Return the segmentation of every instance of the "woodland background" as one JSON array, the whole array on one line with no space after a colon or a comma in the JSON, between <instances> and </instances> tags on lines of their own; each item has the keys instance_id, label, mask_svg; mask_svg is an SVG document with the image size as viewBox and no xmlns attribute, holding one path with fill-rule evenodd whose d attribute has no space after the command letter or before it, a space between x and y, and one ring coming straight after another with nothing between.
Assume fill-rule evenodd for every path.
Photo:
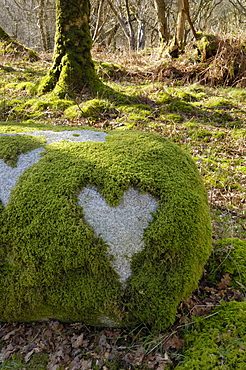
<instances>
[{"instance_id":1,"label":"woodland background","mask_svg":"<svg viewBox=\"0 0 246 370\"><path fill-rule=\"evenodd\" d=\"M91 0L91 33L93 40L92 54L97 73L103 82L117 93L112 97L93 97L84 94L58 99L48 94L39 96L37 92L38 83L51 67L55 32L55 0L0 0L0 26L15 40L36 51L35 55L8 40L0 40L0 126L24 124L39 129L45 125L85 126L107 130L131 129L157 133L176 143L190 154L196 163L208 193L213 231L213 251L197 289L188 299L180 303L175 324L164 333L152 333L150 328L144 325L134 328L115 329L90 327L83 323L65 324L52 320L40 323L0 323L0 369L68 370L123 370L169 369L192 370L244 370L246 361L246 315L239 317L240 308L245 307L246 285L246 203L246 89L246 0L189 0L190 15L195 31L207 35L213 46L200 53L189 23L185 22L183 38L178 55L173 54L173 42L177 36L177 29L180 1L136 0ZM163 9L165 30L161 32L161 24L157 9ZM225 316L220 316L219 309L225 310ZM221 322L216 322L216 317L222 317ZM128 103L122 103L122 95Z\"/></svg>"},{"instance_id":2,"label":"woodland background","mask_svg":"<svg viewBox=\"0 0 246 370\"><path fill-rule=\"evenodd\" d=\"M165 8L165 16L167 24L167 38L172 38L175 34L178 12L179 1L137 0L91 0L91 32L94 45L106 47L108 52L122 51L130 46L126 34L131 34L134 38L134 48L138 50L159 46L159 30L157 4ZM55 23L55 0L0 0L0 24L3 29L26 46L39 51L52 51L54 45ZM221 35L229 33L242 35L246 29L246 0L189 0L191 18L196 31ZM191 40L192 36L188 23L185 32L185 41Z\"/></svg>"}]
</instances>

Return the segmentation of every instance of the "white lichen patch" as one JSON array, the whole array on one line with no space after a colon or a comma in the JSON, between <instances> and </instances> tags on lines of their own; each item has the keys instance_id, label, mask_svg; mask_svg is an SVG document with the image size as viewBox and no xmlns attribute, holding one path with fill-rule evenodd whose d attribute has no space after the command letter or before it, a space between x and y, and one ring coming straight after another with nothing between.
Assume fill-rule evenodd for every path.
<instances>
[{"instance_id":1,"label":"white lichen patch","mask_svg":"<svg viewBox=\"0 0 246 370\"><path fill-rule=\"evenodd\" d=\"M21 154L18 159L17 166L13 168L9 166L0 158L0 199L5 207L9 201L9 199L11 192L14 188L20 175L26 170L34 164L39 161L41 157L40 155L44 150L44 148L39 148L29 152L26 154ZM93 141L94 142L101 142L105 141L106 133L102 132L85 130L61 131L57 132L49 130L51 131L42 131L28 132L13 134L0 134L0 136L28 135L37 137L39 136L43 136L47 139L47 144L55 143L60 141L81 142Z\"/></svg>"},{"instance_id":2,"label":"white lichen patch","mask_svg":"<svg viewBox=\"0 0 246 370\"><path fill-rule=\"evenodd\" d=\"M143 249L144 245L143 235L144 231L152 220L152 214L157 211L158 204L157 200L152 196L146 193L143 194L132 188L125 192L118 206L114 207L110 207L97 189L93 187L87 187L82 190L78 196L79 200L78 204L83 208L86 222L92 226L97 237L101 237L109 247L108 250L109 255L113 256L112 266L119 275L119 280L124 284L131 273L131 260L133 255Z\"/></svg>"},{"instance_id":3,"label":"white lichen patch","mask_svg":"<svg viewBox=\"0 0 246 370\"><path fill-rule=\"evenodd\" d=\"M100 142L104 142L107 135L107 133L102 132L98 131L82 130L64 131L60 131L42 130L44 131L25 132L14 134L0 134L0 136L4 136L9 135L7 136L20 135L28 135L37 137L39 136L43 136L47 139L47 144L55 143L57 142L66 140L72 142L85 142L89 141Z\"/></svg>"},{"instance_id":4,"label":"white lichen patch","mask_svg":"<svg viewBox=\"0 0 246 370\"><path fill-rule=\"evenodd\" d=\"M13 168L9 166L0 158L0 198L4 206L6 206L9 200L10 194L11 196L11 191L15 186L20 175L32 165L40 160L40 155L44 150L44 148L39 148L29 152L25 154L20 154L18 159L17 166Z\"/></svg>"}]
</instances>

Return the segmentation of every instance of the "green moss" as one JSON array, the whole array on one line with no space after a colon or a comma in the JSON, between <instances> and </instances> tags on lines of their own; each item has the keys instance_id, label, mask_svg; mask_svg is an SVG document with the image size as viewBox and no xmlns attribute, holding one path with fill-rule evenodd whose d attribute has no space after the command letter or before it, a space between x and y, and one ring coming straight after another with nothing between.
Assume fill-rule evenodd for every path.
<instances>
[{"instance_id":1,"label":"green moss","mask_svg":"<svg viewBox=\"0 0 246 370\"><path fill-rule=\"evenodd\" d=\"M71 100L61 99L57 99L57 97L51 96L45 96L45 98L43 99L31 99L27 101L24 103L24 107L28 107L32 111L41 111L48 108L62 110L64 110L73 105L75 103Z\"/></svg>"},{"instance_id":2,"label":"green moss","mask_svg":"<svg viewBox=\"0 0 246 370\"><path fill-rule=\"evenodd\" d=\"M214 138L220 139L224 139L227 135L225 132L221 132L217 131L219 132L213 132L212 135Z\"/></svg>"},{"instance_id":3,"label":"green moss","mask_svg":"<svg viewBox=\"0 0 246 370\"><path fill-rule=\"evenodd\" d=\"M194 84L187 87L186 90L191 97L192 97L192 101L199 101L205 98L207 98L210 93L208 89L208 88L201 86L197 84Z\"/></svg>"},{"instance_id":4,"label":"green moss","mask_svg":"<svg viewBox=\"0 0 246 370\"><path fill-rule=\"evenodd\" d=\"M198 100L196 96L194 94L188 93L184 91L178 90L177 92L176 90L175 96L182 100L183 101L189 102L196 101Z\"/></svg>"},{"instance_id":5,"label":"green moss","mask_svg":"<svg viewBox=\"0 0 246 370\"><path fill-rule=\"evenodd\" d=\"M126 74L127 73L125 68L119 65L112 63L99 62L95 61L95 68L97 73L99 77L105 80L111 79L112 80L118 80L125 76Z\"/></svg>"},{"instance_id":6,"label":"green moss","mask_svg":"<svg viewBox=\"0 0 246 370\"><path fill-rule=\"evenodd\" d=\"M64 112L65 116L66 116L73 119L78 118L85 117L83 118L88 118L93 121L97 120L101 118L105 115L111 115L111 116L116 114L116 111L113 105L109 101L96 99L91 99L93 100L89 100L84 103L80 105L73 105L65 110Z\"/></svg>"},{"instance_id":7,"label":"green moss","mask_svg":"<svg viewBox=\"0 0 246 370\"><path fill-rule=\"evenodd\" d=\"M0 109L2 109L6 111L15 107L22 104L23 103L22 100L16 99L12 99L14 100L4 100L0 101Z\"/></svg>"},{"instance_id":8,"label":"green moss","mask_svg":"<svg viewBox=\"0 0 246 370\"><path fill-rule=\"evenodd\" d=\"M192 129L188 131L188 136L192 137L192 138L197 140L201 140L205 142L209 142L211 140L212 134L211 132L205 129L201 128L195 128L193 131Z\"/></svg>"},{"instance_id":9,"label":"green moss","mask_svg":"<svg viewBox=\"0 0 246 370\"><path fill-rule=\"evenodd\" d=\"M246 100L246 94L245 89L233 88L235 89L229 89L228 94L230 97L234 98L239 101L245 102Z\"/></svg>"},{"instance_id":10,"label":"green moss","mask_svg":"<svg viewBox=\"0 0 246 370\"><path fill-rule=\"evenodd\" d=\"M213 254L208 262L207 270L209 281L213 283L219 283L225 274L229 274L231 279L231 286L239 290L246 291L246 262L245 258L246 254L246 241L241 239L233 238L226 238L224 239L217 240L215 246Z\"/></svg>"},{"instance_id":11,"label":"green moss","mask_svg":"<svg viewBox=\"0 0 246 370\"><path fill-rule=\"evenodd\" d=\"M18 84L19 83L15 83L11 82L12 83L5 84L3 88L3 90L8 89L15 89L15 88Z\"/></svg>"},{"instance_id":12,"label":"green moss","mask_svg":"<svg viewBox=\"0 0 246 370\"><path fill-rule=\"evenodd\" d=\"M197 42L198 49L200 50L202 59L204 61L215 55L217 51L219 44L219 40L217 36L212 34L207 34L203 35L201 34L199 35L199 39Z\"/></svg>"},{"instance_id":13,"label":"green moss","mask_svg":"<svg viewBox=\"0 0 246 370\"><path fill-rule=\"evenodd\" d=\"M9 40L10 38L10 36L6 33L2 27L0 27L0 40Z\"/></svg>"},{"instance_id":14,"label":"green moss","mask_svg":"<svg viewBox=\"0 0 246 370\"><path fill-rule=\"evenodd\" d=\"M146 119L150 114L151 116L151 110L149 106L142 104L135 104L131 105L120 105L118 108L118 109L124 117L125 118L135 120L142 119Z\"/></svg>"},{"instance_id":15,"label":"green moss","mask_svg":"<svg viewBox=\"0 0 246 370\"><path fill-rule=\"evenodd\" d=\"M34 50L27 48L23 45L12 39L7 35L7 38L3 38L4 42L1 42L1 53L5 55L9 54L13 57L21 57L28 61L33 62L34 62L40 59L38 55Z\"/></svg>"},{"instance_id":16,"label":"green moss","mask_svg":"<svg viewBox=\"0 0 246 370\"><path fill-rule=\"evenodd\" d=\"M194 328L190 334L185 335L185 340L184 361L175 368L178 370L196 370L200 369L209 370L229 370L234 369L241 370L245 369L246 357L246 302L231 302L222 304L220 308L215 311L211 317L203 317L195 319L196 323Z\"/></svg>"},{"instance_id":17,"label":"green moss","mask_svg":"<svg viewBox=\"0 0 246 370\"><path fill-rule=\"evenodd\" d=\"M67 108L74 104L73 100L59 99L56 97L49 95L44 96L46 97L38 98L34 98L23 102L23 101L15 99L16 100L4 101L0 102L0 112L4 117L7 115L9 119L20 119L25 120L46 114L56 114L54 113L60 114L60 111L64 111ZM40 113L45 110L45 113Z\"/></svg>"},{"instance_id":18,"label":"green moss","mask_svg":"<svg viewBox=\"0 0 246 370\"><path fill-rule=\"evenodd\" d=\"M188 113L192 113L194 112L196 108L193 105L186 102L177 100L178 101L174 101L169 104L168 103L167 110L169 110L171 112L179 112Z\"/></svg>"},{"instance_id":19,"label":"green moss","mask_svg":"<svg viewBox=\"0 0 246 370\"><path fill-rule=\"evenodd\" d=\"M0 121L0 134L9 134L25 132L31 132L43 130L62 131L68 130L66 126L58 126L50 125L46 123L45 125L32 120L28 120L24 123L14 122L8 121L10 122L4 122ZM70 127L69 130L77 130L77 127ZM85 126L83 126L80 127L81 130L89 128ZM90 130L95 130L94 128L90 128Z\"/></svg>"},{"instance_id":20,"label":"green moss","mask_svg":"<svg viewBox=\"0 0 246 370\"><path fill-rule=\"evenodd\" d=\"M117 107L119 112L120 112L121 116L117 121L117 122L122 123L121 129L123 127L132 128L136 126L138 126L144 123L147 123L149 117L150 119L152 115L151 109L149 106L142 104L133 104L129 105L121 105Z\"/></svg>"},{"instance_id":21,"label":"green moss","mask_svg":"<svg viewBox=\"0 0 246 370\"><path fill-rule=\"evenodd\" d=\"M66 321L83 321L94 324L101 324L101 317L106 316L120 325L150 324L156 330L161 330L174 322L177 306L181 299L188 296L196 286L203 270L203 266L211 251L211 231L208 205L205 191L195 165L189 156L175 145L157 135L135 132L113 132L107 136L106 142L87 142L81 143L61 142L46 146L46 154L20 177L7 206L0 214L0 244L2 252L2 272L0 276L0 320L38 320L45 317L51 317ZM101 238L96 238L91 228L85 221L76 194L87 185L94 185L99 189L109 205L114 206L118 204L124 192L130 186L151 194L159 200L159 209L152 222L145 231L145 247L141 252L136 254L132 262L132 275L127 282L127 287L123 290L106 252L107 247Z\"/></svg>"},{"instance_id":22,"label":"green moss","mask_svg":"<svg viewBox=\"0 0 246 370\"><path fill-rule=\"evenodd\" d=\"M163 92L161 93L159 93L156 99L156 103L161 104L167 104L171 102L172 102L173 99L171 95L167 93Z\"/></svg>"},{"instance_id":23,"label":"green moss","mask_svg":"<svg viewBox=\"0 0 246 370\"><path fill-rule=\"evenodd\" d=\"M56 29L55 48L53 60L53 66L46 76L40 82L38 92L41 94L51 91L59 98L69 97L73 97L77 91L80 93L85 91L85 89L91 93L95 93L103 89L103 85L96 74L90 51L92 43L89 26L89 10L90 6L88 0L84 1L82 4L77 0L69 4L69 8L64 6L58 2L56 12Z\"/></svg>"},{"instance_id":24,"label":"green moss","mask_svg":"<svg viewBox=\"0 0 246 370\"><path fill-rule=\"evenodd\" d=\"M230 108L231 106L231 102L230 100L219 97L211 97L204 103L204 107L212 107L210 108L217 107L226 107Z\"/></svg>"},{"instance_id":25,"label":"green moss","mask_svg":"<svg viewBox=\"0 0 246 370\"><path fill-rule=\"evenodd\" d=\"M162 121L169 123L182 122L184 120L182 116L176 113L171 113L169 114L161 115L160 118Z\"/></svg>"},{"instance_id":26,"label":"green moss","mask_svg":"<svg viewBox=\"0 0 246 370\"><path fill-rule=\"evenodd\" d=\"M37 90L38 94L42 94L53 90L56 84L57 80L56 74L55 71L51 70L50 70L45 77L42 78L38 85L38 89Z\"/></svg>"},{"instance_id":27,"label":"green moss","mask_svg":"<svg viewBox=\"0 0 246 370\"><path fill-rule=\"evenodd\" d=\"M10 83L5 85L4 89L9 89L13 88L13 89L18 91L25 90L30 94L35 94L36 92L36 85L34 83L28 82L22 82L20 83Z\"/></svg>"},{"instance_id":28,"label":"green moss","mask_svg":"<svg viewBox=\"0 0 246 370\"><path fill-rule=\"evenodd\" d=\"M18 135L16 136L0 136L0 158L4 160L5 163L13 167L16 166L18 160L18 156L22 153L26 153L37 148L38 148L45 143L45 139L40 138L33 137L35 136L23 135Z\"/></svg>"}]
</instances>

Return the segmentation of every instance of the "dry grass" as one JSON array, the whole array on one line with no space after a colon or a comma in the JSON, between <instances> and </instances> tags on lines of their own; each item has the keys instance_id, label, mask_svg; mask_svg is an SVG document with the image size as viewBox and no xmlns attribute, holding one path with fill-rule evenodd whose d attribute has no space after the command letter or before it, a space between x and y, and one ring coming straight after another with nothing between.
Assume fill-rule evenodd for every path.
<instances>
[{"instance_id":1,"label":"dry grass","mask_svg":"<svg viewBox=\"0 0 246 370\"><path fill-rule=\"evenodd\" d=\"M202 62L197 47L192 44L187 45L185 53L176 59L172 59L169 54L156 49L148 51L136 52L126 50L115 54L106 52L106 50L93 50L93 56L96 60L105 62L116 63L127 69L129 76L142 80L143 78L149 81L161 81L169 84L176 84L178 80L182 83L191 82L196 82L214 87L217 86L230 86L244 88L246 87L246 35L237 36L225 35L219 37L219 45L214 56Z\"/></svg>"}]
</instances>

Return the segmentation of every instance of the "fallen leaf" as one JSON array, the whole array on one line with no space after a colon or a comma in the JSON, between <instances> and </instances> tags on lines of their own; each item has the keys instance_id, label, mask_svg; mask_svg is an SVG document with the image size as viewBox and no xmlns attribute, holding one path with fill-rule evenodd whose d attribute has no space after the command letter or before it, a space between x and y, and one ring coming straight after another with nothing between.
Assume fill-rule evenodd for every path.
<instances>
[{"instance_id":1,"label":"fallen leaf","mask_svg":"<svg viewBox=\"0 0 246 370\"><path fill-rule=\"evenodd\" d=\"M90 370L92 365L92 361L91 359L87 360L83 359L81 361L81 365L80 369L83 370Z\"/></svg>"},{"instance_id":2,"label":"fallen leaf","mask_svg":"<svg viewBox=\"0 0 246 370\"><path fill-rule=\"evenodd\" d=\"M78 336L74 342L73 344L72 342L72 347L76 349L82 346L84 337L84 333L82 333L82 334Z\"/></svg>"},{"instance_id":3,"label":"fallen leaf","mask_svg":"<svg viewBox=\"0 0 246 370\"><path fill-rule=\"evenodd\" d=\"M35 353L38 353L39 351L39 349L38 348L34 348L29 352L28 352L24 358L24 360L26 363L30 360L31 356Z\"/></svg>"},{"instance_id":4,"label":"fallen leaf","mask_svg":"<svg viewBox=\"0 0 246 370\"><path fill-rule=\"evenodd\" d=\"M163 350L165 351L169 349L169 348L180 349L182 348L184 344L184 340L179 337L175 334L171 336L170 337L163 345Z\"/></svg>"},{"instance_id":5,"label":"fallen leaf","mask_svg":"<svg viewBox=\"0 0 246 370\"><path fill-rule=\"evenodd\" d=\"M228 273L224 275L223 276L220 283L217 284L217 288L220 290L227 289L229 287L231 278L230 279L230 275Z\"/></svg>"},{"instance_id":6,"label":"fallen leaf","mask_svg":"<svg viewBox=\"0 0 246 370\"><path fill-rule=\"evenodd\" d=\"M4 336L3 336L2 340L7 341L10 337L15 335L20 329L20 328L21 327L17 328L11 331Z\"/></svg>"},{"instance_id":7,"label":"fallen leaf","mask_svg":"<svg viewBox=\"0 0 246 370\"><path fill-rule=\"evenodd\" d=\"M140 346L136 352L130 352L126 354L123 358L123 360L132 365L141 365L146 353L144 347Z\"/></svg>"},{"instance_id":8,"label":"fallen leaf","mask_svg":"<svg viewBox=\"0 0 246 370\"><path fill-rule=\"evenodd\" d=\"M12 354L16 352L16 350L15 345L14 347L11 343L5 348L3 348L0 354L1 361L4 361L9 358Z\"/></svg>"}]
</instances>

